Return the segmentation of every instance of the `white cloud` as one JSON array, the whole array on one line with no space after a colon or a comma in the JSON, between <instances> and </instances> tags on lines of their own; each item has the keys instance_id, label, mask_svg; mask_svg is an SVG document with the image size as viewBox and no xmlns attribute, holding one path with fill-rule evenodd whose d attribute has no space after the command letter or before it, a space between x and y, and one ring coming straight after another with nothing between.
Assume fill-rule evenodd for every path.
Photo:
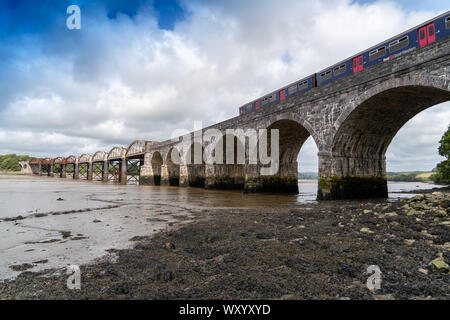
<instances>
[{"instance_id":1,"label":"white cloud","mask_svg":"<svg viewBox=\"0 0 450 320\"><path fill-rule=\"evenodd\" d=\"M33 56L20 54L15 62L18 70L7 85L12 94L0 101L3 112L0 119L0 152L29 153L36 156L91 152L101 149L109 150L114 145L126 145L136 139L161 140L169 139L174 128L191 128L195 119L209 125L237 115L239 106L265 93L319 70L436 15L432 11L406 12L394 3L385 1L362 5L345 0L333 1L240 1L231 0L220 3L205 1L185 1L184 5L191 13L187 19L175 25L174 31L160 30L151 10L144 9L133 20L120 13L114 21L101 12L87 21L77 36L62 36L54 44L36 48ZM388 152L388 164L399 168L403 165L419 169L437 159L436 152L427 151L428 156L415 162L416 157L423 154L423 146L431 146L435 149L449 119L448 113L431 110L413 119L413 125L401 131ZM317 171L317 149L310 138L302 149L299 158L302 171ZM438 114L443 120L439 126L432 126ZM420 136L422 140L415 139L416 147L410 140L410 135Z\"/></svg>"}]
</instances>

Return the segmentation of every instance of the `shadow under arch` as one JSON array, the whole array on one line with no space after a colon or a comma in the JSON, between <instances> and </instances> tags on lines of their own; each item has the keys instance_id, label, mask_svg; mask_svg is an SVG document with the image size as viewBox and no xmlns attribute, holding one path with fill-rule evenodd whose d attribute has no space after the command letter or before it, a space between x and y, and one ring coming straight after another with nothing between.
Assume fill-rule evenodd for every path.
<instances>
[{"instance_id":1,"label":"shadow under arch","mask_svg":"<svg viewBox=\"0 0 450 320\"><path fill-rule=\"evenodd\" d=\"M271 129L277 129L279 134L279 143L278 170L276 174L272 175L264 175L260 174L260 169L270 165L248 165L246 172L246 191L268 192L297 194L299 193L298 182L298 165L297 160L300 150L305 142L311 135L311 134L302 124L295 120L291 119L278 119L270 124L267 128L267 154L272 155L271 140Z\"/></svg>"},{"instance_id":2,"label":"shadow under arch","mask_svg":"<svg viewBox=\"0 0 450 320\"><path fill-rule=\"evenodd\" d=\"M204 147L200 143L194 142L189 148L185 156L186 170L186 180L180 185L192 187L196 187L205 188L205 163L203 155L204 153Z\"/></svg>"},{"instance_id":3,"label":"shadow under arch","mask_svg":"<svg viewBox=\"0 0 450 320\"><path fill-rule=\"evenodd\" d=\"M154 185L161 185L161 168L163 164L163 159L160 152L159 151L155 151L152 156L151 161L152 170L153 174Z\"/></svg>"},{"instance_id":4,"label":"shadow under arch","mask_svg":"<svg viewBox=\"0 0 450 320\"><path fill-rule=\"evenodd\" d=\"M166 183L170 186L179 186L180 182L180 167L179 162L180 164L181 155L180 151L175 147L171 147L173 148L170 148L167 154L165 163L167 167L168 179ZM177 158L176 159L172 159L172 155L173 153L177 155L173 156Z\"/></svg>"},{"instance_id":5,"label":"shadow under arch","mask_svg":"<svg viewBox=\"0 0 450 320\"><path fill-rule=\"evenodd\" d=\"M322 186L327 186L318 191L318 200L334 199L369 198L387 197L386 161L385 154L393 138L405 123L422 111L433 106L450 100L450 92L436 87L417 85L407 85L385 90L367 99L357 106L343 119L333 138L331 148L332 159L330 168L324 168L333 174L325 179L320 171Z\"/></svg>"}]
</instances>

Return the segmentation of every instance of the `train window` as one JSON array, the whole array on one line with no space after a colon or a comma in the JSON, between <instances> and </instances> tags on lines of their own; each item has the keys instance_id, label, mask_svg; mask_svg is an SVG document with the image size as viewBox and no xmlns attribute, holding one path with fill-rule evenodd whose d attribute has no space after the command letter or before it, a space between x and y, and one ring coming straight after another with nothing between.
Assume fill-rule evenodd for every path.
<instances>
[{"instance_id":1,"label":"train window","mask_svg":"<svg viewBox=\"0 0 450 320\"><path fill-rule=\"evenodd\" d=\"M298 84L299 90L304 90L308 88L308 81L304 81Z\"/></svg>"},{"instance_id":2,"label":"train window","mask_svg":"<svg viewBox=\"0 0 450 320\"><path fill-rule=\"evenodd\" d=\"M428 36L431 37L434 35L434 24L430 24L432 25L429 25L428 30L429 33Z\"/></svg>"},{"instance_id":3,"label":"train window","mask_svg":"<svg viewBox=\"0 0 450 320\"><path fill-rule=\"evenodd\" d=\"M409 38L410 37L406 36L402 38L394 41L389 44L389 49L391 53L397 51L406 47L409 45Z\"/></svg>"},{"instance_id":4,"label":"train window","mask_svg":"<svg viewBox=\"0 0 450 320\"><path fill-rule=\"evenodd\" d=\"M369 52L369 61L372 61L380 58L386 55L386 46L384 46Z\"/></svg>"},{"instance_id":5,"label":"train window","mask_svg":"<svg viewBox=\"0 0 450 320\"><path fill-rule=\"evenodd\" d=\"M450 28L450 16L446 18L445 21L446 29Z\"/></svg>"},{"instance_id":6,"label":"train window","mask_svg":"<svg viewBox=\"0 0 450 320\"><path fill-rule=\"evenodd\" d=\"M423 29L421 29L419 33L419 38L420 40L424 40L425 38L425 30Z\"/></svg>"},{"instance_id":7,"label":"train window","mask_svg":"<svg viewBox=\"0 0 450 320\"><path fill-rule=\"evenodd\" d=\"M251 112L252 110L252 104L249 104L245 106L245 113Z\"/></svg>"},{"instance_id":8,"label":"train window","mask_svg":"<svg viewBox=\"0 0 450 320\"><path fill-rule=\"evenodd\" d=\"M321 74L320 75L320 80L323 81L327 80L331 78L331 70L326 72L325 72Z\"/></svg>"},{"instance_id":9,"label":"train window","mask_svg":"<svg viewBox=\"0 0 450 320\"><path fill-rule=\"evenodd\" d=\"M262 99L262 105L264 105L268 103L270 103L276 100L276 94L271 94L273 95L267 96L266 97Z\"/></svg>"},{"instance_id":10,"label":"train window","mask_svg":"<svg viewBox=\"0 0 450 320\"><path fill-rule=\"evenodd\" d=\"M346 69L346 65L344 64L334 68L333 71L334 76L341 75L339 74L345 73Z\"/></svg>"},{"instance_id":11,"label":"train window","mask_svg":"<svg viewBox=\"0 0 450 320\"><path fill-rule=\"evenodd\" d=\"M289 95L295 93L297 90L297 85L293 85L293 86L288 87L288 93Z\"/></svg>"}]
</instances>

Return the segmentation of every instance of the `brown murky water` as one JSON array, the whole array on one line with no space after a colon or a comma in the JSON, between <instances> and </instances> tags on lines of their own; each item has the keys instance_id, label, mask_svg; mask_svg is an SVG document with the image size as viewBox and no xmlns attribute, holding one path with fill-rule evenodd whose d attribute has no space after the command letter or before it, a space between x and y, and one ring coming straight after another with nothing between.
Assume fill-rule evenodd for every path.
<instances>
[{"instance_id":1,"label":"brown murky water","mask_svg":"<svg viewBox=\"0 0 450 320\"><path fill-rule=\"evenodd\" d=\"M314 202L318 184L310 181L300 184L300 195L246 194L240 191L225 191L188 188L131 185L125 186L58 178L0 175L0 279L10 278L20 274L10 268L14 265L30 264L30 270L35 271L50 268L64 268L68 265L86 263L104 255L109 248L121 249L133 245L129 240L135 236L149 235L175 223L187 223L196 211L222 207L257 207L285 205L301 202ZM415 189L431 188L435 185L420 183L394 183L389 185L391 197L412 196L400 192Z\"/></svg>"}]
</instances>

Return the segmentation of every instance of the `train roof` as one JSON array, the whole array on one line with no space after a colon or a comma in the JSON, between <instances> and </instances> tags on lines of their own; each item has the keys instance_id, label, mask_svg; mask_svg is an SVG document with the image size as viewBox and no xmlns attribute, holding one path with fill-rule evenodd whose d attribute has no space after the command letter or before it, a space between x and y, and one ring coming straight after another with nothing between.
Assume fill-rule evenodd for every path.
<instances>
[{"instance_id":1,"label":"train roof","mask_svg":"<svg viewBox=\"0 0 450 320\"><path fill-rule=\"evenodd\" d=\"M376 49L383 45L383 44L388 43L419 28L429 24L430 23L434 21L444 17L450 15L450 10L449 10L444 13L426 21L399 34L397 34L388 39L376 44L353 55L321 70L316 73L321 73L330 69L338 65L340 65L354 58L374 49Z\"/></svg>"},{"instance_id":2,"label":"train roof","mask_svg":"<svg viewBox=\"0 0 450 320\"><path fill-rule=\"evenodd\" d=\"M450 10L446 11L446 12L439 15L420 24L392 37L355 54L334 64L323 69L316 73L321 73L329 70L338 65L340 65L354 58L374 49L378 48L384 44L392 41L398 38L432 22L436 20L444 17L450 15ZM243 107L249 104L259 100L274 93L276 93L283 88L287 88L301 81L307 80L308 79L315 75L313 74L310 75L303 78L290 83L279 88L269 93L265 94L242 105L239 108Z\"/></svg>"}]
</instances>

